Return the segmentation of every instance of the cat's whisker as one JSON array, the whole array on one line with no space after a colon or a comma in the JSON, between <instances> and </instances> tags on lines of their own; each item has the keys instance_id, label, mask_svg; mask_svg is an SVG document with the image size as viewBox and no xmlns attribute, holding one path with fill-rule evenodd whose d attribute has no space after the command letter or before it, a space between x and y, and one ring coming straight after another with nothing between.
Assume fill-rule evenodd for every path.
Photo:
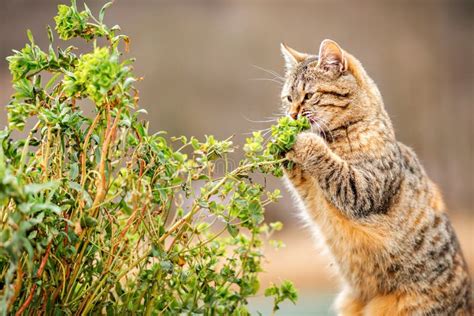
<instances>
[{"instance_id":1,"label":"cat's whisker","mask_svg":"<svg viewBox=\"0 0 474 316\"><path fill-rule=\"evenodd\" d=\"M322 125L324 131L326 131L329 135L332 140L334 138L333 135L333 134L328 126L324 120L319 120L318 123ZM326 136L324 136L327 140L326 134L323 134Z\"/></svg>"},{"instance_id":2,"label":"cat's whisker","mask_svg":"<svg viewBox=\"0 0 474 316\"><path fill-rule=\"evenodd\" d=\"M262 137L267 137L269 135L270 131L268 131L264 133L263 132ZM265 143L266 144L271 140L266 140Z\"/></svg>"},{"instance_id":3,"label":"cat's whisker","mask_svg":"<svg viewBox=\"0 0 474 316\"><path fill-rule=\"evenodd\" d=\"M279 119L275 117L264 117L264 120L255 120L251 119L245 115L243 114L240 115L247 121L253 123L270 123L275 122Z\"/></svg>"},{"instance_id":4,"label":"cat's whisker","mask_svg":"<svg viewBox=\"0 0 474 316\"><path fill-rule=\"evenodd\" d=\"M327 136L326 131L332 139L333 136L327 125L323 120L319 120L317 119L317 115L310 110L306 110L301 113L302 116L306 116L311 122L311 130L313 133L313 127L316 127L319 134L323 134L321 135L327 140Z\"/></svg>"},{"instance_id":5,"label":"cat's whisker","mask_svg":"<svg viewBox=\"0 0 474 316\"><path fill-rule=\"evenodd\" d=\"M274 82L280 85L281 87L283 84L283 82L281 82L273 78L252 78L248 80L257 81L267 81Z\"/></svg>"},{"instance_id":6,"label":"cat's whisker","mask_svg":"<svg viewBox=\"0 0 474 316\"><path fill-rule=\"evenodd\" d=\"M251 65L254 67L271 75L275 77L276 78L280 79L283 83L285 82L285 78L281 75L275 71L267 69L264 68L256 65Z\"/></svg>"},{"instance_id":7,"label":"cat's whisker","mask_svg":"<svg viewBox=\"0 0 474 316\"><path fill-rule=\"evenodd\" d=\"M252 120L248 118L244 117L248 122L255 123L269 123L276 122L276 119L272 119L260 120Z\"/></svg>"},{"instance_id":8,"label":"cat's whisker","mask_svg":"<svg viewBox=\"0 0 474 316\"><path fill-rule=\"evenodd\" d=\"M288 111L286 107L284 106L282 106L281 109L281 114L279 114L279 117L287 116L288 115Z\"/></svg>"},{"instance_id":9,"label":"cat's whisker","mask_svg":"<svg viewBox=\"0 0 474 316\"><path fill-rule=\"evenodd\" d=\"M267 132L271 132L271 127L268 128L255 131L249 132L244 133L244 135L251 135L255 132L261 132L263 137L265 135L269 133Z\"/></svg>"},{"instance_id":10,"label":"cat's whisker","mask_svg":"<svg viewBox=\"0 0 474 316\"><path fill-rule=\"evenodd\" d=\"M314 132L314 128L316 127L317 128L319 127L317 125L315 126L316 123L315 121L315 124L311 124L310 126L311 132ZM319 130L315 130L317 131Z\"/></svg>"},{"instance_id":11,"label":"cat's whisker","mask_svg":"<svg viewBox=\"0 0 474 316\"><path fill-rule=\"evenodd\" d=\"M325 139L327 140L328 139L324 128L322 128L320 124L318 123L320 122L316 122L316 125L317 123L319 130L320 128L320 134L321 132L324 138Z\"/></svg>"}]
</instances>

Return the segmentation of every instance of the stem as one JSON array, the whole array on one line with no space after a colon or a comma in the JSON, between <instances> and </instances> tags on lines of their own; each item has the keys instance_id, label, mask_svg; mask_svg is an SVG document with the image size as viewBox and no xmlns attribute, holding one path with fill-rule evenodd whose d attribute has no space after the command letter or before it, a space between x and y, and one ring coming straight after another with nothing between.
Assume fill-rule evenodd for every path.
<instances>
[{"instance_id":1,"label":"stem","mask_svg":"<svg viewBox=\"0 0 474 316\"><path fill-rule=\"evenodd\" d=\"M275 164L283 162L287 160L287 158L282 158L282 159L271 161L267 161L263 162L244 165L234 170L230 173L221 179L212 190L208 192L205 196L209 197L210 193L214 193L224 184L226 180L239 174L245 171L251 170L251 169L256 167L268 165ZM163 242L168 236L182 225L196 213L201 207L195 205L192 210L188 213L179 221L168 230L158 241ZM129 265L126 270L119 274L116 280L118 281L122 278L131 270L139 264L145 259L149 256L150 252L149 250L140 257Z\"/></svg>"},{"instance_id":2,"label":"stem","mask_svg":"<svg viewBox=\"0 0 474 316\"><path fill-rule=\"evenodd\" d=\"M279 163L287 160L286 157L278 160L247 164L237 168L225 176L208 192L203 197L203 199L208 199L218 191L218 190L227 180L240 174L248 171L256 167ZM85 309L79 308L83 315L88 312L92 307L93 302L105 292L112 285L102 286L107 278L103 275L96 288L92 294L86 299L82 305ZM175 231L188 222L201 208L198 204L194 204L193 208L167 231L165 234L160 237L158 241L162 242ZM126 266L128 268L117 275L116 282L120 281L127 273L134 268L149 256L151 250L147 251L135 261Z\"/></svg>"},{"instance_id":3,"label":"stem","mask_svg":"<svg viewBox=\"0 0 474 316\"><path fill-rule=\"evenodd\" d=\"M243 172L250 170L255 167L273 164L279 163L288 160L285 158L274 161L268 161L260 163L256 163L244 165L237 168L225 176L207 193L206 193L202 199L206 200L210 198L214 194L218 191L218 190L228 179L236 176ZM160 238L159 241L162 242L171 234L185 223L201 208L198 204L194 204L194 205L190 212L184 216L164 233Z\"/></svg>"},{"instance_id":4,"label":"stem","mask_svg":"<svg viewBox=\"0 0 474 316\"><path fill-rule=\"evenodd\" d=\"M91 209L92 214L94 214L98 204L102 202L105 196L107 183L106 182L105 169L108 153L109 148L112 137L115 133L116 128L117 128L121 113L122 108L119 108L112 126L106 134L106 137L102 146L101 154L101 158L98 171L99 173L99 177L97 180L97 193L92 206Z\"/></svg>"},{"instance_id":5,"label":"stem","mask_svg":"<svg viewBox=\"0 0 474 316\"><path fill-rule=\"evenodd\" d=\"M14 292L12 296L9 301L7 309L8 312L8 310L17 298L22 286L23 276L22 265L21 260L18 260L17 269L17 278L14 287Z\"/></svg>"},{"instance_id":6,"label":"stem","mask_svg":"<svg viewBox=\"0 0 474 316\"><path fill-rule=\"evenodd\" d=\"M42 259L40 266L37 272L36 277L39 278L41 277L47 262L50 252L52 243L52 239L48 245L46 249L45 254ZM24 312L31 302L33 298L35 290L36 290L37 286L36 282L32 287L30 291L30 293L27 299L16 313L15 316L19 316L20 315Z\"/></svg>"},{"instance_id":7,"label":"stem","mask_svg":"<svg viewBox=\"0 0 474 316\"><path fill-rule=\"evenodd\" d=\"M38 121L28 135L22 150L22 152L20 160L19 169L17 174L22 174L24 165L25 163L26 157L28 153L28 149L29 143L33 135L37 130L42 122Z\"/></svg>"},{"instance_id":8,"label":"stem","mask_svg":"<svg viewBox=\"0 0 474 316\"><path fill-rule=\"evenodd\" d=\"M88 131L84 140L83 149L82 153L81 154L81 185L83 188L85 183L86 165L86 155L89 142L89 141L96 126L100 118L100 112L99 112L94 119Z\"/></svg>"},{"instance_id":9,"label":"stem","mask_svg":"<svg viewBox=\"0 0 474 316\"><path fill-rule=\"evenodd\" d=\"M96 211L101 203L105 197L106 187L105 166L107 158L108 151L110 144L112 136L117 128L121 113L121 109L119 109L116 116L111 128L109 128L110 122L109 118L109 113L105 114L107 115L107 125L108 127L105 132L104 141L101 152L101 159L99 165L99 177L96 182L97 193L92 206L90 210L91 216L95 216ZM88 229L82 232L80 240L77 245L77 250L82 240L84 243L78 257L75 262L75 266L73 271L71 280L72 280L70 289L69 290L67 298L68 298L72 292L73 286L77 277L84 253L84 251L89 243L88 238L84 241L84 237L90 235L90 230Z\"/></svg>"},{"instance_id":10,"label":"stem","mask_svg":"<svg viewBox=\"0 0 474 316\"><path fill-rule=\"evenodd\" d=\"M126 234L135 218L136 215L139 209L138 208L136 204L133 212L129 218L126 224L126 225L120 233L117 240L115 241L109 254L109 257L107 261L106 268L104 272L105 273L111 265L114 254L119 244L122 240Z\"/></svg>"},{"instance_id":11,"label":"stem","mask_svg":"<svg viewBox=\"0 0 474 316\"><path fill-rule=\"evenodd\" d=\"M44 181L46 181L48 177L48 171L49 159L51 143L52 134L50 125L49 127L48 125L47 132L47 136L46 147L46 151L43 157L43 162L42 166L43 170Z\"/></svg>"},{"instance_id":12,"label":"stem","mask_svg":"<svg viewBox=\"0 0 474 316\"><path fill-rule=\"evenodd\" d=\"M103 284L107 279L108 278L103 278L99 283L96 288L92 294L91 299L90 299L87 301L85 301L85 306L83 311L81 313L81 308L79 308L76 314L77 315L87 315L88 311L90 310L92 306L91 306L94 300L93 298L96 296L100 289L101 290L103 288Z\"/></svg>"},{"instance_id":13,"label":"stem","mask_svg":"<svg viewBox=\"0 0 474 316\"><path fill-rule=\"evenodd\" d=\"M152 315L153 309L153 305L152 307L153 301L153 299L150 299L148 302L148 303L145 310L145 316L149 316ZM153 283L152 292L150 296L152 298L156 297L157 288L158 282Z\"/></svg>"},{"instance_id":14,"label":"stem","mask_svg":"<svg viewBox=\"0 0 474 316\"><path fill-rule=\"evenodd\" d=\"M99 121L102 112L98 112L89 128L89 129L84 140L82 151L80 156L81 168L81 174L80 183L81 187L85 190L84 185L85 187L86 175L86 156L90 139ZM78 197L79 203L79 213L81 213L80 218L82 214L82 210L84 206L84 201L82 198L82 193L79 193ZM71 213L71 218L73 218L74 212L74 210L72 214Z\"/></svg>"}]
</instances>

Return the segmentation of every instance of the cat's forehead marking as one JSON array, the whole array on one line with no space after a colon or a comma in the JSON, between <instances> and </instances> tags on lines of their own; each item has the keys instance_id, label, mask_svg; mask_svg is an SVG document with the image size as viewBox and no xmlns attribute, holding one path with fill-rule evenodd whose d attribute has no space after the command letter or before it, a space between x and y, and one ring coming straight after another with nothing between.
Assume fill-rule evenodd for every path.
<instances>
[{"instance_id":1,"label":"cat's forehead marking","mask_svg":"<svg viewBox=\"0 0 474 316\"><path fill-rule=\"evenodd\" d=\"M300 64L298 66L295 72L294 77L294 81L292 86L292 90L295 92L300 91L304 91L306 86L307 80L309 78L307 70L313 63L317 63L319 60L318 56L314 56L308 58Z\"/></svg>"},{"instance_id":2,"label":"cat's forehead marking","mask_svg":"<svg viewBox=\"0 0 474 316\"><path fill-rule=\"evenodd\" d=\"M299 64L296 70L296 78L299 79L304 79L305 74L306 74L308 69L313 63L317 63L319 59L318 56L313 56L315 57L310 57L306 59L306 60Z\"/></svg>"},{"instance_id":3,"label":"cat's forehead marking","mask_svg":"<svg viewBox=\"0 0 474 316\"><path fill-rule=\"evenodd\" d=\"M319 56L313 56L306 59L299 65L299 68L306 69L310 64L314 62L318 62L319 60Z\"/></svg>"}]
</instances>

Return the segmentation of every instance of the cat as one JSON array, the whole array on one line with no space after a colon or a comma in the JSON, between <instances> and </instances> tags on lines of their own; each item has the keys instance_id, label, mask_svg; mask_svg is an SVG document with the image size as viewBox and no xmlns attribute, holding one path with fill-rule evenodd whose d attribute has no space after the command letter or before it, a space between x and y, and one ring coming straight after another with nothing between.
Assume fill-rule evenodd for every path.
<instances>
[{"instance_id":1,"label":"cat","mask_svg":"<svg viewBox=\"0 0 474 316\"><path fill-rule=\"evenodd\" d=\"M285 171L286 182L299 204L305 219L324 242L335 263L337 274L341 277L343 288L336 300L335 307L339 315L472 315L471 279L455 233L445 212L445 206L439 189L428 177L413 150L396 140L392 124L384 108L381 94L358 60L331 40L324 40L320 45L319 56L302 53L282 44L281 51L286 63L286 73L281 95L283 108L294 119L305 115L312 124L312 131L300 133L292 150L287 153L287 158L294 163L294 167Z\"/></svg>"}]
</instances>

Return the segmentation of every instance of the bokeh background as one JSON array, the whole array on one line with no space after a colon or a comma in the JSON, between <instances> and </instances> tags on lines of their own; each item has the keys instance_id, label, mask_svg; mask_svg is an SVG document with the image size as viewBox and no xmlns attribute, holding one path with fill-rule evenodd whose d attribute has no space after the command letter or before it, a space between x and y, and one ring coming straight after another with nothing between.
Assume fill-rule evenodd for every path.
<instances>
[{"instance_id":1,"label":"bokeh background","mask_svg":"<svg viewBox=\"0 0 474 316\"><path fill-rule=\"evenodd\" d=\"M337 1L283 0L203 1L117 0L107 13L106 22L110 25L118 23L132 39L130 55L136 56L135 73L145 78L139 83L142 107L147 109L152 131L167 130L172 135L196 135L213 134L222 139L235 134L235 143L242 144L247 132L268 127L271 123L256 123L279 115L279 84L271 80L274 76L260 68L282 74L283 64L278 43L284 42L301 51L317 53L320 42L326 38L334 39L344 48L359 58L382 92L386 107L393 120L399 140L413 147L430 175L442 188L455 226L471 268L474 267L474 160L473 139L474 99L474 2L450 0L389 0ZM266 284L271 280L292 279L300 290L302 298L297 306L284 305L282 315L331 315L330 304L337 290L337 280L331 276L328 259L314 246L309 232L297 218L297 211L284 190L284 200L268 209L268 219L284 221L286 228L278 237L286 243L286 248L268 252L268 260L262 282ZM45 25L52 24L59 0L0 0L0 129L7 123L5 108L11 94L10 77L5 57L11 54L11 49L21 49L26 41L26 28L32 29L38 43L47 48ZM262 298L258 296L252 303L252 308L266 311ZM96 12L105 1L89 0L88 5ZM282 186L278 180L271 180L271 186Z\"/></svg>"}]
</instances>

